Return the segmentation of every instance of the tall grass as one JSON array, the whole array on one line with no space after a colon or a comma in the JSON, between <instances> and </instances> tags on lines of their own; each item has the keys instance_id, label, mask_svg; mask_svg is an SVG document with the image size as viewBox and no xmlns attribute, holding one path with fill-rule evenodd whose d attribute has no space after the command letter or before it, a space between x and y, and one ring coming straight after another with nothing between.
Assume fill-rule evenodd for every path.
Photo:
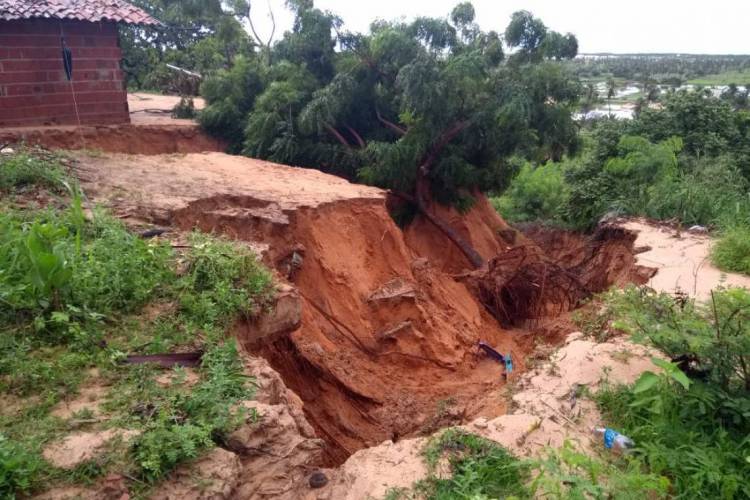
<instances>
[{"instance_id":1,"label":"tall grass","mask_svg":"<svg viewBox=\"0 0 750 500\"><path fill-rule=\"evenodd\" d=\"M711 254L712 262L721 269L726 271L743 273L750 275L750 227L738 224L721 230L720 237L714 244Z\"/></svg>"},{"instance_id":2,"label":"tall grass","mask_svg":"<svg viewBox=\"0 0 750 500\"><path fill-rule=\"evenodd\" d=\"M13 154L0 154L0 192L8 192L13 189L17 189L33 185L57 191L64 191L64 186L63 182L68 178L59 156L37 149L28 149L21 147L20 152Z\"/></svg>"}]
</instances>

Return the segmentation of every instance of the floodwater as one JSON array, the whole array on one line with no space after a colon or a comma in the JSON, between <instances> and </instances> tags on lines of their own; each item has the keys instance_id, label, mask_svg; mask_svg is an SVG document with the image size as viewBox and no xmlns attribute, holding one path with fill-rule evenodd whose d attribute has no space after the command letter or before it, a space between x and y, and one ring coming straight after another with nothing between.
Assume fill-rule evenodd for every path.
<instances>
[{"instance_id":1,"label":"floodwater","mask_svg":"<svg viewBox=\"0 0 750 500\"><path fill-rule=\"evenodd\" d=\"M574 119L581 120L601 118L611 116L617 119L633 119L635 111L635 104L627 102L624 103L620 102L608 104L606 101L607 90L607 86L606 82L599 82L596 86L597 91L604 101L586 113L579 112L574 115ZM616 90L615 99L621 99L638 94L642 90L635 82L629 82L623 87L618 87ZM700 87L709 90L714 97L720 97L729 87L725 85ZM678 90L696 90L699 86L690 84L686 84L678 88ZM673 87L666 85L660 85L661 92L666 92ZM738 92L745 92L746 86L738 86Z\"/></svg>"}]
</instances>

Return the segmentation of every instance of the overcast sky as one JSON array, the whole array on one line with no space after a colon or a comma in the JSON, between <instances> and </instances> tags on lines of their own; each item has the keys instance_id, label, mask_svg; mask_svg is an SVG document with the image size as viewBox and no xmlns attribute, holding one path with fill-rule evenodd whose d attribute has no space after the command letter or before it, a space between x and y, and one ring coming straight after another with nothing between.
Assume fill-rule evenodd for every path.
<instances>
[{"instance_id":1,"label":"overcast sky","mask_svg":"<svg viewBox=\"0 0 750 500\"><path fill-rule=\"evenodd\" d=\"M548 27L562 33L571 32L578 36L581 52L674 52L679 53L750 54L750 0L632 0L625 2L594 0L474 0L478 21L483 29L503 31L513 11L524 9L529 10L542 19ZM366 32L370 23L375 18L394 19L404 16L408 19L418 15L445 17L460 0L315 0L315 5L324 10L331 10L343 18L348 30ZM292 26L292 16L283 6L284 0L270 0L277 19L277 37ZM256 0L254 20L262 33L269 33L270 29L265 2Z\"/></svg>"}]
</instances>

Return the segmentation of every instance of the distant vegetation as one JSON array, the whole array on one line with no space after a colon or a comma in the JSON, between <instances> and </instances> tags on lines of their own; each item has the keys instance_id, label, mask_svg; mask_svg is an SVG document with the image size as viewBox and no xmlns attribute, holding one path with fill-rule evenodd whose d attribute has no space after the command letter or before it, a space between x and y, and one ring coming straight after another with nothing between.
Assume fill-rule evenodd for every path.
<instances>
[{"instance_id":1,"label":"distant vegetation","mask_svg":"<svg viewBox=\"0 0 750 500\"><path fill-rule=\"evenodd\" d=\"M750 55L687 55L665 54L644 54L640 55L594 55L576 59L569 63L582 79L605 81L608 77L621 81L642 82L646 80L659 84L677 87L687 83L707 85L727 85L731 83L742 85L750 82Z\"/></svg>"},{"instance_id":2,"label":"distant vegetation","mask_svg":"<svg viewBox=\"0 0 750 500\"><path fill-rule=\"evenodd\" d=\"M606 214L643 216L660 220L673 219L687 227L697 224L719 229L726 237L716 246L714 261L723 269L747 272L749 268L743 264L750 258L749 248L743 242L750 223L750 112L736 107L728 99L697 91L679 91L662 96L658 107L646 108L633 120L604 119L589 125L582 133L585 143L582 154L554 164L525 166L502 195L494 199L495 207L512 221L540 221L583 230L593 227Z\"/></svg>"}]
</instances>

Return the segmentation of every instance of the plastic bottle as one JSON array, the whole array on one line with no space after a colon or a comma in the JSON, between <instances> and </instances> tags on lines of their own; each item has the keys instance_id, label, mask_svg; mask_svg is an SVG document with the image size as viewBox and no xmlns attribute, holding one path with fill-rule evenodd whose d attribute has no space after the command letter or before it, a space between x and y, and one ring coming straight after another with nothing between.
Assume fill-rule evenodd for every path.
<instances>
[{"instance_id":1,"label":"plastic bottle","mask_svg":"<svg viewBox=\"0 0 750 500\"><path fill-rule=\"evenodd\" d=\"M601 438L605 448L620 452L624 452L635 446L635 443L629 438L612 429L599 427L595 427L593 431L595 435Z\"/></svg>"}]
</instances>

